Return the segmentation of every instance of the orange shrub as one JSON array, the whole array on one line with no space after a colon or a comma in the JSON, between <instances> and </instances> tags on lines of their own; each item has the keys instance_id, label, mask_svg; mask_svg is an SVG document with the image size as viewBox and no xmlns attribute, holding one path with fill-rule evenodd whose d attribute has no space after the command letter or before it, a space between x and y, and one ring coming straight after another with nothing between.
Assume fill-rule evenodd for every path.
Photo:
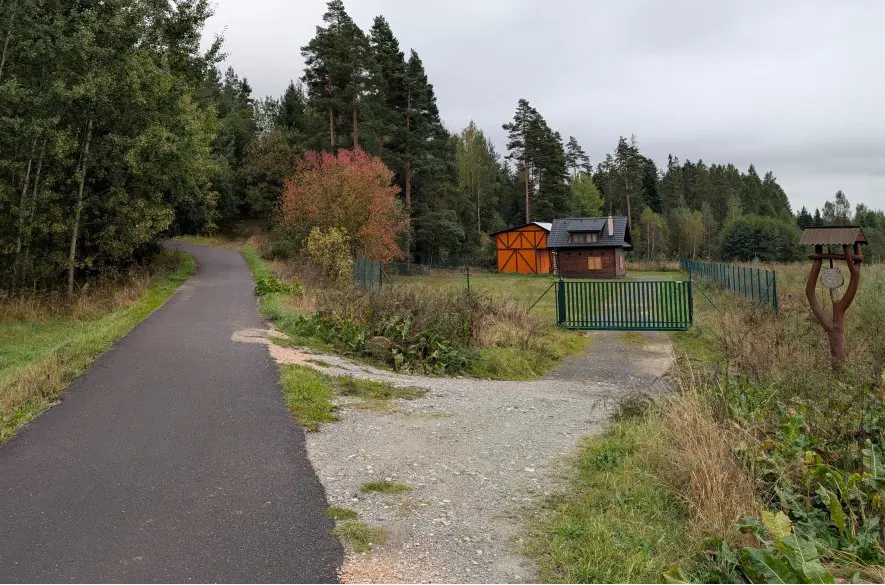
<instances>
[{"instance_id":1,"label":"orange shrub","mask_svg":"<svg viewBox=\"0 0 885 585\"><path fill-rule=\"evenodd\" d=\"M399 188L392 184L394 175L379 158L367 154L361 149L352 150L342 149L337 154L309 152L299 161L296 173L286 184L282 199L281 210L284 226L291 232L307 232L314 228L335 228L348 234L354 251L364 257L385 261L404 257L395 239L406 229L407 223L398 200Z\"/></svg>"}]
</instances>

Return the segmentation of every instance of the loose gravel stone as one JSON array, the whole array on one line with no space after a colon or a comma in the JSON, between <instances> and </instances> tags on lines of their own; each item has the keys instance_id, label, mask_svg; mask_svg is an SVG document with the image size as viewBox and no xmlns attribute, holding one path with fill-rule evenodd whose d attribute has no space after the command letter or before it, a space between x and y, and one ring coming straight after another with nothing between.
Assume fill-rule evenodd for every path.
<instances>
[{"instance_id":1,"label":"loose gravel stone","mask_svg":"<svg viewBox=\"0 0 885 585\"><path fill-rule=\"evenodd\" d=\"M271 345L271 353L279 362L303 364L333 375L346 375L429 389L422 399L398 401L395 410L383 412L356 409L342 402L340 422L324 425L318 433L307 433L308 455L326 489L329 504L356 509L362 522L386 529L388 539L367 555L350 554L340 574L343 582L522 582L534 580L537 568L522 553L520 511L548 493L555 475L552 467L561 456L574 451L582 437L600 432L619 397L648 388L663 376L673 361L669 338L662 334L633 334L628 338L616 333L593 333L588 354L571 358L544 380L523 382L408 376L352 363L337 356L316 354ZM409 484L411 492L391 495L360 492L361 484L382 479ZM329 367L319 366L310 360L318 358Z\"/></svg>"}]
</instances>

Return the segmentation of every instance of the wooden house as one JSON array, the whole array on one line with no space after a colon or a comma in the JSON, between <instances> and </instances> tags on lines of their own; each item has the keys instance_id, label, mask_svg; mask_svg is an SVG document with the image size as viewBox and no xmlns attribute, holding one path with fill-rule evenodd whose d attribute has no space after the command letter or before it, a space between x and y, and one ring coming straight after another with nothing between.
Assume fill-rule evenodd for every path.
<instances>
[{"instance_id":1,"label":"wooden house","mask_svg":"<svg viewBox=\"0 0 885 585\"><path fill-rule=\"evenodd\" d=\"M551 252L548 248L548 239L551 229L551 223L533 222L491 234L496 238L497 256L497 267L499 272L530 274L550 274L552 269Z\"/></svg>"},{"instance_id":2,"label":"wooden house","mask_svg":"<svg viewBox=\"0 0 885 585\"><path fill-rule=\"evenodd\" d=\"M610 217L605 218L595 217L554 219L547 245L553 252L554 270L565 278L617 278L626 276L627 269L625 252L632 249L632 240L627 217Z\"/></svg>"}]
</instances>

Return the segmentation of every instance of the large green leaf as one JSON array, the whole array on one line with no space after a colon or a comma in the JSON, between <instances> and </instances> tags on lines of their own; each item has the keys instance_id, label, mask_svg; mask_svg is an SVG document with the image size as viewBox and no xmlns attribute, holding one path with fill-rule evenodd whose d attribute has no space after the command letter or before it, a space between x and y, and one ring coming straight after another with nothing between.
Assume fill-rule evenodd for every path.
<instances>
[{"instance_id":1,"label":"large green leaf","mask_svg":"<svg viewBox=\"0 0 885 585\"><path fill-rule=\"evenodd\" d=\"M799 537L795 534L789 534L778 544L778 548L784 556L792 569L801 576L804 582L811 583L833 583L834 579L824 568L819 559L817 548L813 542Z\"/></svg>"},{"instance_id":2,"label":"large green leaf","mask_svg":"<svg viewBox=\"0 0 885 585\"><path fill-rule=\"evenodd\" d=\"M741 556L741 568L752 583L800 583L800 576L788 566L785 562L766 550L754 548L745 548Z\"/></svg>"},{"instance_id":3,"label":"large green leaf","mask_svg":"<svg viewBox=\"0 0 885 585\"><path fill-rule=\"evenodd\" d=\"M841 534L844 535L847 529L846 516L838 496L823 486L819 486L817 492L823 502L829 510L831 522L835 525Z\"/></svg>"},{"instance_id":4,"label":"large green leaf","mask_svg":"<svg viewBox=\"0 0 885 585\"><path fill-rule=\"evenodd\" d=\"M865 474L864 483L875 489L880 489L885 486L885 467L883 465L881 448L867 440L865 447L862 451L863 457L863 461L866 473Z\"/></svg>"},{"instance_id":5,"label":"large green leaf","mask_svg":"<svg viewBox=\"0 0 885 585\"><path fill-rule=\"evenodd\" d=\"M774 513L767 510L763 510L761 515L763 524L772 535L776 543L779 543L784 537L792 532L792 521L781 511Z\"/></svg>"}]
</instances>

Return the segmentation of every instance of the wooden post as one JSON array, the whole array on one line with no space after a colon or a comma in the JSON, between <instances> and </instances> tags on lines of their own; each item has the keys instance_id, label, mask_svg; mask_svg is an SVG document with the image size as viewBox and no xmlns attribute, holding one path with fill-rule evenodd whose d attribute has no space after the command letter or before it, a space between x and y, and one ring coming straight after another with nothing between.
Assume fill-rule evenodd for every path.
<instances>
[{"instance_id":1,"label":"wooden post","mask_svg":"<svg viewBox=\"0 0 885 585\"><path fill-rule=\"evenodd\" d=\"M806 287L806 295L812 312L818 322L825 331L828 338L834 368L838 369L844 364L846 357L844 320L846 311L853 301L856 295L859 283L860 269L859 263L855 262L854 255L860 256L859 245L855 244L853 255L848 245L843 245L843 254L850 273L850 281L845 293L840 300L831 299L832 307L832 317L827 316L821 307L816 295L816 284L820 274L823 259L822 246L816 246L814 255L812 255L813 263Z\"/></svg>"}]
</instances>

